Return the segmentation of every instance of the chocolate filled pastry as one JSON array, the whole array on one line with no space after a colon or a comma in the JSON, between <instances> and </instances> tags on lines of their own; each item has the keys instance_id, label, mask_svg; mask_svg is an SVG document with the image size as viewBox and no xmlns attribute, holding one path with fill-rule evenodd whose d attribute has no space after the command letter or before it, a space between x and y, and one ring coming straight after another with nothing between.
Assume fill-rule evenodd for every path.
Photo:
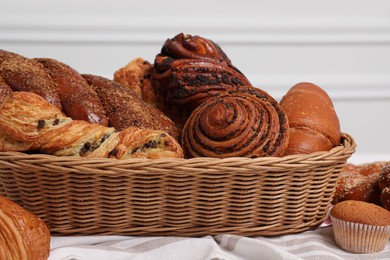
<instances>
[{"instance_id":1,"label":"chocolate filled pastry","mask_svg":"<svg viewBox=\"0 0 390 260\"><path fill-rule=\"evenodd\" d=\"M0 195L0 258L5 260L10 259L25 259L44 260L48 259L50 252L50 233L48 228L44 221L21 207L12 201Z\"/></svg>"},{"instance_id":2,"label":"chocolate filled pastry","mask_svg":"<svg viewBox=\"0 0 390 260\"><path fill-rule=\"evenodd\" d=\"M96 93L82 76L75 70L68 65L54 59L46 58L35 58L34 60L41 63L56 85L60 100L63 112L68 116L76 120L84 120L90 123L98 123L107 126L108 122L103 106L101 103L99 98Z\"/></svg>"},{"instance_id":3,"label":"chocolate filled pastry","mask_svg":"<svg viewBox=\"0 0 390 260\"><path fill-rule=\"evenodd\" d=\"M246 87L251 87L249 80L235 67L232 64L230 60L220 47L212 41L202 37L182 34L178 34L173 38L166 41L163 46L160 53L155 57L152 81L158 95L162 97L162 101L158 103L158 107L170 117L180 127L182 127L193 109L209 98L223 91L236 89Z\"/></svg>"},{"instance_id":4,"label":"chocolate filled pastry","mask_svg":"<svg viewBox=\"0 0 390 260\"><path fill-rule=\"evenodd\" d=\"M165 97L172 103L177 104L191 109L195 108L209 98L212 97L221 92L231 90L236 90L240 88L244 88L251 87L251 83L241 74L231 68L212 61L208 61L189 59L182 60L177 60L172 62L168 74L170 74L171 79L169 83L166 87L167 92Z\"/></svg>"},{"instance_id":5,"label":"chocolate filled pastry","mask_svg":"<svg viewBox=\"0 0 390 260\"><path fill-rule=\"evenodd\" d=\"M253 88L226 92L208 100L194 110L183 129L182 138L182 146L185 152L186 158L197 157L215 157L219 158L234 157L249 157L282 156L287 148L289 136L288 133L288 120L283 110L276 101L272 97L262 90Z\"/></svg>"},{"instance_id":6,"label":"chocolate filled pastry","mask_svg":"<svg viewBox=\"0 0 390 260\"><path fill-rule=\"evenodd\" d=\"M66 116L56 107L35 93L18 91L20 92L13 92L11 96L7 98L0 110L0 151L26 151L37 152L59 156L67 156L97 158L114 158L118 159L137 158L183 158L183 151L176 139L171 136L167 133L161 130L140 129L135 127L130 127L121 131L117 131L114 127L108 127L98 124L92 124L82 120L74 120Z\"/></svg>"},{"instance_id":7,"label":"chocolate filled pastry","mask_svg":"<svg viewBox=\"0 0 390 260\"><path fill-rule=\"evenodd\" d=\"M167 39L164 44L159 55L160 56L165 56L169 57L173 59L190 59L211 60L215 60L223 64L227 65L231 65L231 61L224 52L219 45L212 41L203 37L195 35L194 36L187 34L180 33L171 39Z\"/></svg>"},{"instance_id":8,"label":"chocolate filled pastry","mask_svg":"<svg viewBox=\"0 0 390 260\"><path fill-rule=\"evenodd\" d=\"M61 109L61 104L59 96L57 92L55 84L42 65L38 62L15 53L4 51L6 50L0 50L0 74L5 82L10 86L13 91L24 91L36 93L44 98L49 102Z\"/></svg>"},{"instance_id":9,"label":"chocolate filled pastry","mask_svg":"<svg viewBox=\"0 0 390 260\"><path fill-rule=\"evenodd\" d=\"M108 116L109 125L120 131L130 127L138 127L143 129L162 130L179 140L180 132L172 120L157 108L145 102L130 89L119 83L103 77L89 74L83 74L83 76L98 95Z\"/></svg>"}]
</instances>

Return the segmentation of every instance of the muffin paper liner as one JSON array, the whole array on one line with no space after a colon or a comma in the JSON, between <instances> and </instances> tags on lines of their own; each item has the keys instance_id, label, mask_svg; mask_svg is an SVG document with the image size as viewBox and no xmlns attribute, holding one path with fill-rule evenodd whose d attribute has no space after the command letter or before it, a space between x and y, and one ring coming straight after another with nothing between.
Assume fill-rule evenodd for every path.
<instances>
[{"instance_id":1,"label":"muffin paper liner","mask_svg":"<svg viewBox=\"0 0 390 260\"><path fill-rule=\"evenodd\" d=\"M383 251L390 237L390 226L378 226L356 223L340 220L331 216L331 219L336 243L343 249L350 252L357 253L373 253Z\"/></svg>"}]
</instances>

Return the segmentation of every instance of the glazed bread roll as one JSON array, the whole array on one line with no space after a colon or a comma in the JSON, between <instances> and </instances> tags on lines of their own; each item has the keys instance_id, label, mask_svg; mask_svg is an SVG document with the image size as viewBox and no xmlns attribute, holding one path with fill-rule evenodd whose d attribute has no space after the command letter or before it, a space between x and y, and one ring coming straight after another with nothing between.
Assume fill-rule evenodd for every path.
<instances>
[{"instance_id":1,"label":"glazed bread roll","mask_svg":"<svg viewBox=\"0 0 390 260\"><path fill-rule=\"evenodd\" d=\"M55 84L42 65L38 62L15 53L9 52L4 50L0 50L0 75L7 84L15 91L24 91L36 93L44 98L49 102L61 109L61 104L59 96L57 92Z\"/></svg>"},{"instance_id":2,"label":"glazed bread roll","mask_svg":"<svg viewBox=\"0 0 390 260\"><path fill-rule=\"evenodd\" d=\"M161 130L166 132L178 140L179 140L180 132L172 120L161 111L149 104L145 102L130 89L115 81L99 76L88 74L83 74L83 76L98 95L108 116L109 121L109 125L120 131L130 127L136 127L144 129Z\"/></svg>"},{"instance_id":3,"label":"glazed bread roll","mask_svg":"<svg viewBox=\"0 0 390 260\"><path fill-rule=\"evenodd\" d=\"M34 60L42 64L48 74L56 85L56 90L60 99L63 112L68 116L76 120L84 120L90 123L98 123L107 126L108 122L105 111L96 93L82 76L75 70L68 65L54 59L46 58L35 58Z\"/></svg>"},{"instance_id":4,"label":"glazed bread roll","mask_svg":"<svg viewBox=\"0 0 390 260\"><path fill-rule=\"evenodd\" d=\"M219 158L234 157L247 157L282 156L287 147L288 141L288 120L283 110L279 105L272 97L262 90L253 88L226 92L208 100L194 110L183 129L182 138L182 146L185 152L186 158L197 157L215 157Z\"/></svg>"},{"instance_id":5,"label":"glazed bread roll","mask_svg":"<svg viewBox=\"0 0 390 260\"><path fill-rule=\"evenodd\" d=\"M112 127L108 127L98 124L92 124L82 120L74 120L66 116L56 107L38 95L30 92L13 92L11 96L7 98L0 110L0 151L37 151L43 153L59 156L68 156L98 158L105 158L109 157L118 159L137 158L183 158L183 152L180 146L176 140L164 131L157 130L141 129L133 127L119 132Z\"/></svg>"},{"instance_id":6,"label":"glazed bread roll","mask_svg":"<svg viewBox=\"0 0 390 260\"><path fill-rule=\"evenodd\" d=\"M39 218L35 215L27 211L7 198L0 196L0 259L25 259L44 260L48 259L50 251L50 233L46 224Z\"/></svg>"},{"instance_id":7,"label":"glazed bread roll","mask_svg":"<svg viewBox=\"0 0 390 260\"><path fill-rule=\"evenodd\" d=\"M318 151L328 151L340 144L340 136L341 136L339 120L331 100L327 93L320 87L311 83L302 82L292 87L281 99L280 104L286 113L289 120L290 132L290 139L286 155L293 154L306 154Z\"/></svg>"}]
</instances>

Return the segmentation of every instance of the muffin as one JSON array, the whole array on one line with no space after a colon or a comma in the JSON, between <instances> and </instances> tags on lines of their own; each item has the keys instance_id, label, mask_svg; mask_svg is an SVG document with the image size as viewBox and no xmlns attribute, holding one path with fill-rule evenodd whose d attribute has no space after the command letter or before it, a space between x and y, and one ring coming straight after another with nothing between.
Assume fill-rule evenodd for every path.
<instances>
[{"instance_id":1,"label":"muffin","mask_svg":"<svg viewBox=\"0 0 390 260\"><path fill-rule=\"evenodd\" d=\"M355 253L372 253L382 251L385 247L390 237L390 212L379 206L374 204L361 201L350 200L346 200L335 205L330 212L331 219L336 243L344 250Z\"/></svg>"}]
</instances>

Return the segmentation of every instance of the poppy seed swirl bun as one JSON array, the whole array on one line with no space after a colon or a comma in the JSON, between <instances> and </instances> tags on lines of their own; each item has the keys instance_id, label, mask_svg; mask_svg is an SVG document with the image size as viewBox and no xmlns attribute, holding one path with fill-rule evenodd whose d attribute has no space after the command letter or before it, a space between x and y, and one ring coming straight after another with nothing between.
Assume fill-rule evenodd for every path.
<instances>
[{"instance_id":1,"label":"poppy seed swirl bun","mask_svg":"<svg viewBox=\"0 0 390 260\"><path fill-rule=\"evenodd\" d=\"M212 157L216 158L239 157L249 157L254 158L268 156L282 156L287 147L289 138L288 121L283 109L279 105L277 101L263 90L252 88L225 92L220 95L210 99L195 109L186 123L183 129L182 138L182 146L185 152L186 158L199 157Z\"/></svg>"}]
</instances>

